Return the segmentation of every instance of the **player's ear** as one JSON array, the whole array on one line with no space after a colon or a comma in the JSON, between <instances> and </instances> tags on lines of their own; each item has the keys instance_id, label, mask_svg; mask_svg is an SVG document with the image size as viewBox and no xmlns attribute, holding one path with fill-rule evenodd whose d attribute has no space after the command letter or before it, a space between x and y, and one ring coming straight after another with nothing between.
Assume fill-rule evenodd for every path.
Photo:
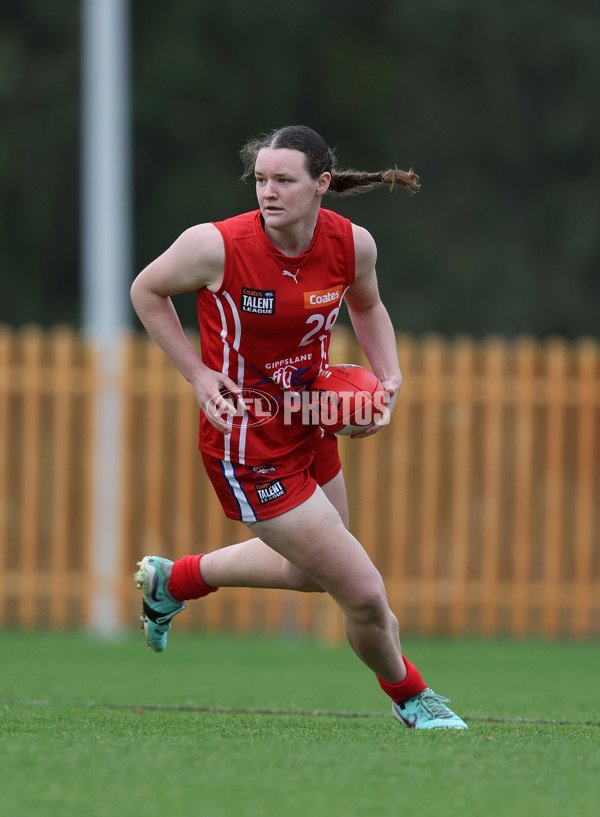
<instances>
[{"instance_id":1,"label":"player's ear","mask_svg":"<svg viewBox=\"0 0 600 817\"><path fill-rule=\"evenodd\" d=\"M317 180L317 185L316 194L319 196L323 196L327 191L330 185L331 181L331 174L328 172L323 172Z\"/></svg>"}]
</instances>

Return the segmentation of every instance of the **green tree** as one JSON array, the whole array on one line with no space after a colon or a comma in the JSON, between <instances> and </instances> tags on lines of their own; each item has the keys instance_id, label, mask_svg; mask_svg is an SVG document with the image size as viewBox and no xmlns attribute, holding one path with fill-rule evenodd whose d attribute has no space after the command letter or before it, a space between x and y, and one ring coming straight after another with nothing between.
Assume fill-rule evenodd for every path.
<instances>
[{"instance_id":1,"label":"green tree","mask_svg":"<svg viewBox=\"0 0 600 817\"><path fill-rule=\"evenodd\" d=\"M600 155L596 146L600 115L596 90L600 67L600 8L590 0L525 0L500 3L490 0L422 0L418 3L395 0L306 0L301 4L231 0L222 4L175 0L168 4L132 0L133 118L135 180L135 274L193 222L218 219L255 206L252 186L236 182L241 170L236 151L247 137L293 121L310 124L338 149L339 165L365 168L414 167L422 178L422 190L416 197L382 192L327 203L372 230L378 242L381 289L397 327L414 332L523 333L599 336L600 261ZM18 5L0 1L0 196L1 320L8 322L78 320L79 4L25 0ZM194 298L182 298L180 306L185 322L194 323Z\"/></svg>"},{"instance_id":2,"label":"green tree","mask_svg":"<svg viewBox=\"0 0 600 817\"><path fill-rule=\"evenodd\" d=\"M77 322L78 316L78 263L79 247L78 224L78 155L79 133L78 93L79 83L79 32L78 3L48 3L43 0L22 0L18 3L6 1L0 4L0 194L0 272L2 295L0 299L0 321L16 324L31 321L49 324L59 321Z\"/></svg>"}]
</instances>

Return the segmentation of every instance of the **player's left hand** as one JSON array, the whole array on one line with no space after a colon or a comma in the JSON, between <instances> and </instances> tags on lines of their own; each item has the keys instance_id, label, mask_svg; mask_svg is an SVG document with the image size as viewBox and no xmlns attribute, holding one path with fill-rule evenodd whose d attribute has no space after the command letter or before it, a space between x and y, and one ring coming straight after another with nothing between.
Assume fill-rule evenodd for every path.
<instances>
[{"instance_id":1,"label":"player's left hand","mask_svg":"<svg viewBox=\"0 0 600 817\"><path fill-rule=\"evenodd\" d=\"M373 435L389 424L400 389L401 383L398 385L390 381L382 381L386 397L385 404L385 409L380 416L374 423L363 431L353 432L350 436L352 439L365 438Z\"/></svg>"}]
</instances>

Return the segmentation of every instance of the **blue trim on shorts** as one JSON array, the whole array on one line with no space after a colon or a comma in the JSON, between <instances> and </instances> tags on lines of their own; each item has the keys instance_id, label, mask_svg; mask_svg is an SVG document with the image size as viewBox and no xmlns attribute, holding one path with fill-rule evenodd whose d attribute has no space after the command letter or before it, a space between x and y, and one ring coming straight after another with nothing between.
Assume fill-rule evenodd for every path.
<instances>
[{"instance_id":1,"label":"blue trim on shorts","mask_svg":"<svg viewBox=\"0 0 600 817\"><path fill-rule=\"evenodd\" d=\"M237 505L241 522L256 522L258 519L248 497L237 478L234 462L229 461L219 460L220 465L223 477ZM231 469L231 475L226 474L226 465ZM238 494L241 495L242 501L246 508L243 507Z\"/></svg>"}]
</instances>

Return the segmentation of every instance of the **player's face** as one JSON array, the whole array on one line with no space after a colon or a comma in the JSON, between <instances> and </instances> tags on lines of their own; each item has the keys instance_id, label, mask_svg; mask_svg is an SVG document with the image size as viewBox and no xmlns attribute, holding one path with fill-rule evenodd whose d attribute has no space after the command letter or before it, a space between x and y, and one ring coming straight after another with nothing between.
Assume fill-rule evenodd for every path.
<instances>
[{"instance_id":1,"label":"player's face","mask_svg":"<svg viewBox=\"0 0 600 817\"><path fill-rule=\"evenodd\" d=\"M281 149L263 148L258 154L255 166L256 188L258 202L266 226L275 229L283 229L314 215L318 212L321 198L328 186L331 178L329 173L324 173L315 181L305 168L305 155L300 151L289 149Z\"/></svg>"}]
</instances>

